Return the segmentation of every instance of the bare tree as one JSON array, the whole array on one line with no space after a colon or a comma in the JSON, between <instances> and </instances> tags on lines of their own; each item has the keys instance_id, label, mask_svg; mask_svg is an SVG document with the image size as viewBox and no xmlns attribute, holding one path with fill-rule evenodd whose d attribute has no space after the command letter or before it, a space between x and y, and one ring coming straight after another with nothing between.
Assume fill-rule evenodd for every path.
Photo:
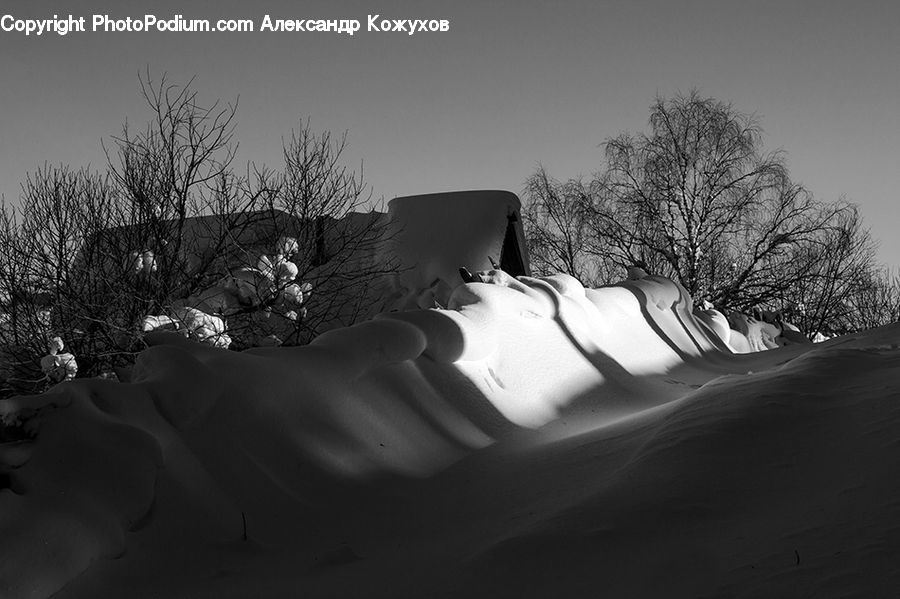
<instances>
[{"instance_id":1,"label":"bare tree","mask_svg":"<svg viewBox=\"0 0 900 599\"><path fill-rule=\"evenodd\" d=\"M580 179L558 184L541 169L530 179L525 192L533 237L540 241L532 247L534 265L562 269L592 284L595 274L638 263L651 273L666 275L680 282L694 298L706 300L725 309L748 309L758 305L782 310L800 301L809 333L815 333L835 318L856 272L872 267L874 247L854 206L845 202L819 203L806 189L790 180L781 153L763 151L762 130L756 118L736 111L731 104L701 97L696 91L669 99L657 98L650 108L649 133L624 134L606 141L606 167L585 185Z\"/></svg>"},{"instance_id":2,"label":"bare tree","mask_svg":"<svg viewBox=\"0 0 900 599\"><path fill-rule=\"evenodd\" d=\"M293 336L296 342L308 340L327 327L352 324L367 311L383 275L397 271L395 262L380 262L378 248L386 239L386 219L381 211L382 201L373 198L372 189L365 181L362 166L357 171L346 166L347 132L334 136L329 132L315 133L307 120L302 122L283 143L284 168L272 186L276 191L272 197L272 207L292 216L291 229L281 233L297 240L298 251L292 261L298 268L298 278L312 287L305 318L297 321Z\"/></svg>"},{"instance_id":3,"label":"bare tree","mask_svg":"<svg viewBox=\"0 0 900 599\"><path fill-rule=\"evenodd\" d=\"M600 286L615 277L614 269L618 261L595 228L603 225L595 219L595 207L599 201L580 178L561 182L549 176L543 167L538 167L537 171L527 180L525 192L524 228L532 267L535 272L547 274L557 272L569 274L589 286Z\"/></svg>"},{"instance_id":4,"label":"bare tree","mask_svg":"<svg viewBox=\"0 0 900 599\"><path fill-rule=\"evenodd\" d=\"M60 335L78 358L82 374L95 375L127 363L143 348L142 329L148 315L160 315L159 322L178 322L170 316L203 314L226 325L237 348L260 343L301 343L333 324L350 324L368 309L371 290L392 265L378 263L376 256L384 222L361 173L344 166L347 135L315 134L306 120L283 144L284 166L277 170L248 164L243 173L235 169L236 143L234 139L236 104L201 103L191 81L182 86L147 74L140 78L141 95L151 115L142 129L125 122L121 132L104 145L108 162L105 174L46 165L26 178L18 211L5 204L0 211L0 341L6 371L0 378L25 392L50 336Z\"/></svg>"},{"instance_id":5,"label":"bare tree","mask_svg":"<svg viewBox=\"0 0 900 599\"><path fill-rule=\"evenodd\" d=\"M94 325L106 317L112 305L101 287L112 287L111 282L81 274L75 266L83 245L83 234L108 226L111 215L111 189L105 176L87 171L46 165L27 177L22 187L22 204L18 214L4 204L0 229L0 252L3 256L2 295L9 299L1 311L7 325L0 332L0 345L5 349L7 366L16 372L6 378L12 380L23 390L35 390L41 374L35 367L35 358L45 354L47 345L56 330L67 330L67 343L88 355L93 355L91 349L102 341L90 338L95 331L104 330Z\"/></svg>"},{"instance_id":6,"label":"bare tree","mask_svg":"<svg viewBox=\"0 0 900 599\"><path fill-rule=\"evenodd\" d=\"M815 235L800 243L789 244L788 249L771 268L773 272L782 273L782 288L767 297L768 303L791 315L793 321L812 337L819 333L849 332L847 311L860 283L875 270L875 247L867 231L863 228L861 216L855 207L842 203L835 203L838 209L826 224L818 223L819 228Z\"/></svg>"},{"instance_id":7,"label":"bare tree","mask_svg":"<svg viewBox=\"0 0 900 599\"><path fill-rule=\"evenodd\" d=\"M845 303L839 330L854 331L873 328L900 321L900 274L883 267L878 267L859 272Z\"/></svg>"}]
</instances>

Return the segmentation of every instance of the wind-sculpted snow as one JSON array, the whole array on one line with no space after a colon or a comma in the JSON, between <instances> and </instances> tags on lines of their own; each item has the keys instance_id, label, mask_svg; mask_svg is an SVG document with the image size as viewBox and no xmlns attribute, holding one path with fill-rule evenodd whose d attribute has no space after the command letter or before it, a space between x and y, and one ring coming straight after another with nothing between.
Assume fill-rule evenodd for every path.
<instances>
[{"instance_id":1,"label":"wind-sculpted snow","mask_svg":"<svg viewBox=\"0 0 900 599\"><path fill-rule=\"evenodd\" d=\"M161 568L195 588L194 596L282 596L282 589L253 578L276 549L304 566L287 567L311 596L430 596L443 575L437 565L476 555L452 586L459 591L497 563L507 573L524 550L526 565L545 554L540 538L566 538L584 510L602 527L648 532L636 518L659 505L654 497L671 494L689 510L712 500L716 517L726 518L731 500L744 505L730 459L749 469L751 462L740 456L756 435L802 435L802 420L817 409L811 391L795 404L789 391L808 371L821 372L871 354L870 376L897 366L891 331L879 333L880 350L853 349L845 338L843 353L797 345L758 354L734 355L714 328L696 320L690 298L679 285L657 276L590 291L569 277L513 279L499 274L490 282L458 286L445 309L398 312L320 336L309 346L231 352L195 343L173 334L150 335L152 347L140 355L129 383L82 379L58 385L51 393L0 402L0 416L35 431L34 440L0 448L0 573L3 597L47 597L89 569L60 596L88 597L111 585L132 596L173 595L150 570ZM412 560L417 572L393 592L379 586ZM349 577L321 573L315 565L359 562ZM718 501L703 468L722 480L725 500ZM231 587L215 571L251 571ZM767 464L782 457L770 449L753 474L765 479ZM643 491L634 499L624 479L639 476ZM776 399L776 408L758 398L760 389ZM515 521L497 509L531 515ZM780 437L779 451L790 451L791 441ZM198 569L174 574L183 561Z\"/></svg>"}]
</instances>

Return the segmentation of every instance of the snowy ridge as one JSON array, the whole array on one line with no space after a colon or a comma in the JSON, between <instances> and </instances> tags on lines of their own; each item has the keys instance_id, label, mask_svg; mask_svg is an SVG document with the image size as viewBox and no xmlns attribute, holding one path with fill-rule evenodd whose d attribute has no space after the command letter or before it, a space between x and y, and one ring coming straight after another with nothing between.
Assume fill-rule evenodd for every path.
<instances>
[{"instance_id":1,"label":"snowy ridge","mask_svg":"<svg viewBox=\"0 0 900 599\"><path fill-rule=\"evenodd\" d=\"M36 441L0 448L0 472L9 483L0 490L0 588L7 597L65 597L130 596L253 597L306 596L594 596L599 585L612 596L790 595L800 587L828 597L871 581L898 581L888 566L891 545L900 541L900 502L893 476L900 460L900 332L894 326L816 346L800 345L736 356L722 339L694 316L692 301L679 285L654 276L589 291L568 276L463 284L453 292L447 309L398 312L320 336L310 346L228 352L162 334L139 358L131 384L82 379L58 386L49 394L0 401L1 417L24 421L37 429Z\"/></svg>"}]
</instances>

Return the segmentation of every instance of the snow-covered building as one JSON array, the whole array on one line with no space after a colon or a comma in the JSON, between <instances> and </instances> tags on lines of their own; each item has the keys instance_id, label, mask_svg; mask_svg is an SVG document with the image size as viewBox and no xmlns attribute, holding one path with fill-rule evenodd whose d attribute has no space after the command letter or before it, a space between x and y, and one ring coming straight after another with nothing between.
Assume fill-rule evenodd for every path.
<instances>
[{"instance_id":1,"label":"snow-covered building","mask_svg":"<svg viewBox=\"0 0 900 599\"><path fill-rule=\"evenodd\" d=\"M495 264L512 276L531 275L520 212L521 204L516 195L508 191L483 190L418 195L394 198L389 204L389 231L385 249L399 263L399 271L393 277L392 284L397 308L430 307L435 303L445 305L453 288L460 284L459 269L465 267L472 271L489 270Z\"/></svg>"},{"instance_id":2,"label":"snow-covered building","mask_svg":"<svg viewBox=\"0 0 900 599\"><path fill-rule=\"evenodd\" d=\"M191 301L191 297L204 296L203 289L222 285L222 278L257 266L261 256L274 256L280 239L296 239L296 254L288 258L298 266L298 280L312 286L308 314L315 321L311 333L351 324L389 310L445 304L452 289L460 284L459 267L486 271L495 263L511 275L531 274L520 216L521 203L515 194L505 191L462 191L393 198L388 204L388 211L352 212L341 217L321 216L306 218L275 209L232 214L195 216L181 220L161 220L108 229L87 239L75 258L75 272L103 273L104 281L124 277L166 278L175 295L172 299ZM172 268L186 284L172 287Z\"/></svg>"}]
</instances>

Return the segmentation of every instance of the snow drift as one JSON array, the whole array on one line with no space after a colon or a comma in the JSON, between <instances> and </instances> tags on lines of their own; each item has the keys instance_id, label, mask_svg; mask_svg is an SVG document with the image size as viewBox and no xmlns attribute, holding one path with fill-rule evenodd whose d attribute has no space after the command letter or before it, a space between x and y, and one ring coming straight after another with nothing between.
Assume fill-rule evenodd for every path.
<instances>
[{"instance_id":1,"label":"snow drift","mask_svg":"<svg viewBox=\"0 0 900 599\"><path fill-rule=\"evenodd\" d=\"M59 385L50 393L0 402L0 415L36 430L34 441L0 446L0 588L7 597L242 597L595 596L814 596L875 595L900 585L894 566L900 545L900 490L894 476L900 461L900 328L891 327L815 345L798 345L736 356L708 320L695 318L691 299L679 285L656 276L589 291L568 276L512 279L498 274L493 284L471 283L455 288L445 309L403 311L327 333L308 346L229 352L161 333L139 358L130 384L81 379Z\"/></svg>"}]
</instances>

